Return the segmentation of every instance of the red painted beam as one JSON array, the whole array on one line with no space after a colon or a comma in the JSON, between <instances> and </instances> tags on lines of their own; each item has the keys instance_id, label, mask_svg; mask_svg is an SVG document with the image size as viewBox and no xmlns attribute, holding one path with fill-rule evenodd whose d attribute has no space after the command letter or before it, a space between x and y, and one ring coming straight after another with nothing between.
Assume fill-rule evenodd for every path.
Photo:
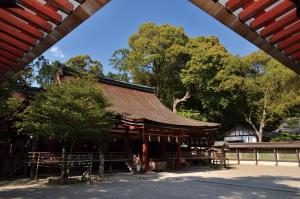
<instances>
[{"instance_id":1,"label":"red painted beam","mask_svg":"<svg viewBox=\"0 0 300 199\"><path fill-rule=\"evenodd\" d=\"M60 15L54 10L42 4L38 1L34 0L20 0L17 2L29 9L35 12L41 16L52 22L56 24L58 24L61 22L62 18L62 16Z\"/></svg>"},{"instance_id":2,"label":"red painted beam","mask_svg":"<svg viewBox=\"0 0 300 199\"><path fill-rule=\"evenodd\" d=\"M228 0L225 4L226 8L231 12L233 12L243 6L243 4L247 3L249 1L247 0Z\"/></svg>"},{"instance_id":3,"label":"red painted beam","mask_svg":"<svg viewBox=\"0 0 300 199\"><path fill-rule=\"evenodd\" d=\"M3 72L6 70L7 66L8 65L4 64L0 63L0 71Z\"/></svg>"},{"instance_id":4,"label":"red painted beam","mask_svg":"<svg viewBox=\"0 0 300 199\"><path fill-rule=\"evenodd\" d=\"M48 3L55 7L56 8L62 11L67 14L71 14L71 11L72 13L74 7L72 3L71 3L67 0L48 0Z\"/></svg>"},{"instance_id":5,"label":"red painted beam","mask_svg":"<svg viewBox=\"0 0 300 199\"><path fill-rule=\"evenodd\" d=\"M0 8L0 20L10 25L15 27L20 30L20 31L25 32L30 35L38 39L42 39L44 37L44 33L36 28L24 22L3 9Z\"/></svg>"},{"instance_id":6,"label":"red painted beam","mask_svg":"<svg viewBox=\"0 0 300 199\"><path fill-rule=\"evenodd\" d=\"M276 18L281 16L290 10L297 7L296 6L293 2L290 1L290 0L286 0L276 6L270 10L261 15L251 22L250 27L254 30L256 30L274 21Z\"/></svg>"},{"instance_id":7,"label":"red painted beam","mask_svg":"<svg viewBox=\"0 0 300 199\"><path fill-rule=\"evenodd\" d=\"M50 32L52 29L52 25L48 22L42 18L20 7L16 8L6 8L5 10L16 16L32 25L33 26L46 32Z\"/></svg>"},{"instance_id":8,"label":"red painted beam","mask_svg":"<svg viewBox=\"0 0 300 199\"><path fill-rule=\"evenodd\" d=\"M273 45L288 38L289 36L290 38L293 34L298 32L299 30L300 32L300 21L299 21L295 23L289 27L273 35L270 39L270 43Z\"/></svg>"},{"instance_id":9,"label":"red painted beam","mask_svg":"<svg viewBox=\"0 0 300 199\"><path fill-rule=\"evenodd\" d=\"M290 55L296 52L300 51L300 43L296 43L296 44L290 47L285 50L284 51L285 54L289 56Z\"/></svg>"},{"instance_id":10,"label":"red painted beam","mask_svg":"<svg viewBox=\"0 0 300 199\"><path fill-rule=\"evenodd\" d=\"M15 28L2 22L1 20L0 23L0 31L5 32L5 33L10 35L11 36L16 38L16 39L26 43L32 46L34 46L37 42L37 40L19 31Z\"/></svg>"},{"instance_id":11,"label":"red painted beam","mask_svg":"<svg viewBox=\"0 0 300 199\"><path fill-rule=\"evenodd\" d=\"M270 35L274 34L279 31L298 20L298 17L296 11L294 11L289 14L276 21L265 28L260 32L261 36L265 38L270 36Z\"/></svg>"},{"instance_id":12,"label":"red painted beam","mask_svg":"<svg viewBox=\"0 0 300 199\"><path fill-rule=\"evenodd\" d=\"M297 52L291 55L291 56L293 60L299 60L300 58L300 52Z\"/></svg>"},{"instance_id":13,"label":"red painted beam","mask_svg":"<svg viewBox=\"0 0 300 199\"><path fill-rule=\"evenodd\" d=\"M0 42L0 48L4 50L9 51L9 52L21 57L23 56L25 52L16 48L5 43L1 41Z\"/></svg>"},{"instance_id":14,"label":"red painted beam","mask_svg":"<svg viewBox=\"0 0 300 199\"><path fill-rule=\"evenodd\" d=\"M239 13L239 17L242 22L244 22L259 14L265 10L263 9L265 9L277 1L278 0L264 0L262 1L256 1L253 3L248 7L244 10Z\"/></svg>"},{"instance_id":15,"label":"red painted beam","mask_svg":"<svg viewBox=\"0 0 300 199\"><path fill-rule=\"evenodd\" d=\"M14 47L27 52L28 50L29 52L30 46L22 42L21 42L10 36L1 32L0 33L0 39L1 41L13 46L14 46Z\"/></svg>"},{"instance_id":16,"label":"red painted beam","mask_svg":"<svg viewBox=\"0 0 300 199\"><path fill-rule=\"evenodd\" d=\"M0 55L1 55L11 60L16 62L20 57L17 56L7 51L0 49Z\"/></svg>"},{"instance_id":17,"label":"red painted beam","mask_svg":"<svg viewBox=\"0 0 300 199\"><path fill-rule=\"evenodd\" d=\"M12 61L4 57L3 58L0 54L0 62L4 64L11 65L15 65L15 62Z\"/></svg>"},{"instance_id":18,"label":"red painted beam","mask_svg":"<svg viewBox=\"0 0 300 199\"><path fill-rule=\"evenodd\" d=\"M298 33L289 38L283 41L278 44L278 48L281 50L283 50L295 44L296 43L300 42L300 33Z\"/></svg>"}]
</instances>

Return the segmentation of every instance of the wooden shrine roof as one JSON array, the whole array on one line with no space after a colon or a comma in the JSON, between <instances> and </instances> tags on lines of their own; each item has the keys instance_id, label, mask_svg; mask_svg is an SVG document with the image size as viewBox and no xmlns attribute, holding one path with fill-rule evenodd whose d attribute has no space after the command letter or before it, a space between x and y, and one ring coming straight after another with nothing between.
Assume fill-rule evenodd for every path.
<instances>
[{"instance_id":1,"label":"wooden shrine roof","mask_svg":"<svg viewBox=\"0 0 300 199\"><path fill-rule=\"evenodd\" d=\"M162 104L156 95L156 90L150 87L143 86L120 81L115 80L103 77L98 78L98 83L100 84L104 94L110 101L112 103L111 110L116 113L123 123L134 126L144 126L165 128L180 129L216 129L220 127L220 124L200 121L183 117L178 115L174 113ZM62 70L64 75L63 79L72 78L66 69Z\"/></svg>"},{"instance_id":2,"label":"wooden shrine roof","mask_svg":"<svg viewBox=\"0 0 300 199\"><path fill-rule=\"evenodd\" d=\"M300 0L189 0L210 15L258 47L300 75Z\"/></svg>"},{"instance_id":3,"label":"wooden shrine roof","mask_svg":"<svg viewBox=\"0 0 300 199\"><path fill-rule=\"evenodd\" d=\"M104 6L110 0L16 0L17 4L14 6L0 8L0 80L12 75L23 68L61 39L83 22L95 12Z\"/></svg>"}]
</instances>

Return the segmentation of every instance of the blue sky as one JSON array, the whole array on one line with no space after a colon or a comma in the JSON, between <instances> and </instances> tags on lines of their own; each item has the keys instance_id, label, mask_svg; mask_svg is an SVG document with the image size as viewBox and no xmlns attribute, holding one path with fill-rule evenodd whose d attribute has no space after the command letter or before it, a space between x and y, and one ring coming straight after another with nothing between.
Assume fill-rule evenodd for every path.
<instances>
[{"instance_id":1,"label":"blue sky","mask_svg":"<svg viewBox=\"0 0 300 199\"><path fill-rule=\"evenodd\" d=\"M105 73L113 70L109 64L109 59L115 50L128 47L128 38L137 31L139 26L143 23L148 22L153 22L157 24L171 24L177 26L183 27L188 35L192 37L201 35L205 36L214 35L218 37L223 45L232 53L243 56L257 50L256 47L226 27L194 5L187 0L113 0L96 13L46 52L44 54L49 60L56 60L65 61L70 57L82 54L89 54L94 59L98 60L103 64Z\"/></svg>"}]
</instances>

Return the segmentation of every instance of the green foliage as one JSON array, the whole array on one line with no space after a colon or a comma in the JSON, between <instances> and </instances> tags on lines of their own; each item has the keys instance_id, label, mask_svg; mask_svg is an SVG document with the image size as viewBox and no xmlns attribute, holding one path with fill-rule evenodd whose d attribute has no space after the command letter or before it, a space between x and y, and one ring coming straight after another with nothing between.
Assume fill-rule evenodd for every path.
<instances>
[{"instance_id":1,"label":"green foliage","mask_svg":"<svg viewBox=\"0 0 300 199\"><path fill-rule=\"evenodd\" d=\"M66 82L60 85L55 85L47 87L45 92L38 93L30 103L24 112L19 115L20 120L15 123L15 127L21 132L28 134L32 134L38 137L46 137L57 140L69 141L73 142L77 140L83 140L100 139L104 136L111 124L111 119L112 113L108 111L109 103L105 97L103 96L101 88L90 81L77 78Z\"/></svg>"},{"instance_id":2,"label":"green foliage","mask_svg":"<svg viewBox=\"0 0 300 199\"><path fill-rule=\"evenodd\" d=\"M290 141L300 141L300 134L286 133L282 133L276 136L271 138L271 141L274 142Z\"/></svg>"},{"instance_id":3,"label":"green foliage","mask_svg":"<svg viewBox=\"0 0 300 199\"><path fill-rule=\"evenodd\" d=\"M96 60L92 60L90 56L88 55L79 55L69 59L65 64L68 67L80 70L81 71L86 72L93 75L97 77L103 76L103 68L102 64L98 61Z\"/></svg>"},{"instance_id":4,"label":"green foliage","mask_svg":"<svg viewBox=\"0 0 300 199\"><path fill-rule=\"evenodd\" d=\"M130 51L129 49L120 49L115 51L109 61L111 66L114 67L112 68L118 72L116 73L109 72L107 75L109 77L114 79L123 81L128 82L130 81L129 67L127 58Z\"/></svg>"},{"instance_id":5,"label":"green foliage","mask_svg":"<svg viewBox=\"0 0 300 199\"><path fill-rule=\"evenodd\" d=\"M51 62L44 57L45 56L40 56L36 62L34 63L36 67L38 70L38 74L36 77L37 83L42 87L46 87L54 84L55 80L56 74L61 68L64 65L58 61L53 61L55 62L49 63Z\"/></svg>"}]
</instances>

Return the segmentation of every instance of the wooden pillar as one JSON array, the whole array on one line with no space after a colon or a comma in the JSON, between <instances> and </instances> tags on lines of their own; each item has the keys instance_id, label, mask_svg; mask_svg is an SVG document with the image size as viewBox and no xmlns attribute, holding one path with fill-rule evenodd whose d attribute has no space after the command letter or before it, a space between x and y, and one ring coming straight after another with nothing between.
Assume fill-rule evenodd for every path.
<instances>
[{"instance_id":1,"label":"wooden pillar","mask_svg":"<svg viewBox=\"0 0 300 199\"><path fill-rule=\"evenodd\" d=\"M300 148L296 149L297 155L298 165L300 168L300 149L298 149Z\"/></svg>"},{"instance_id":2,"label":"wooden pillar","mask_svg":"<svg viewBox=\"0 0 300 199\"><path fill-rule=\"evenodd\" d=\"M181 151L181 147L182 139L180 135L178 138L178 142L176 144L176 168L179 169L181 165L181 158L182 154Z\"/></svg>"},{"instance_id":3,"label":"wooden pillar","mask_svg":"<svg viewBox=\"0 0 300 199\"><path fill-rule=\"evenodd\" d=\"M148 154L149 148L149 144L148 135L147 137L146 132L144 128L143 138L142 153L142 159L143 163L145 166L145 168L146 172L149 168L149 159Z\"/></svg>"},{"instance_id":4,"label":"wooden pillar","mask_svg":"<svg viewBox=\"0 0 300 199\"><path fill-rule=\"evenodd\" d=\"M274 150L275 163L277 163L274 165L278 166L278 153L276 147Z\"/></svg>"},{"instance_id":5,"label":"wooden pillar","mask_svg":"<svg viewBox=\"0 0 300 199\"><path fill-rule=\"evenodd\" d=\"M128 153L128 154L132 152L132 150L130 140L130 136L128 127L125 127L125 131L124 142L125 140L124 147L124 151Z\"/></svg>"},{"instance_id":6,"label":"wooden pillar","mask_svg":"<svg viewBox=\"0 0 300 199\"><path fill-rule=\"evenodd\" d=\"M164 159L166 156L166 141L165 137L161 136L160 139L160 143L161 155Z\"/></svg>"},{"instance_id":7,"label":"wooden pillar","mask_svg":"<svg viewBox=\"0 0 300 199\"><path fill-rule=\"evenodd\" d=\"M258 164L258 149L254 149L255 156L255 160L257 166Z\"/></svg>"},{"instance_id":8,"label":"wooden pillar","mask_svg":"<svg viewBox=\"0 0 300 199\"><path fill-rule=\"evenodd\" d=\"M238 149L236 149L237 157L238 164L240 164L240 150Z\"/></svg>"}]
</instances>

